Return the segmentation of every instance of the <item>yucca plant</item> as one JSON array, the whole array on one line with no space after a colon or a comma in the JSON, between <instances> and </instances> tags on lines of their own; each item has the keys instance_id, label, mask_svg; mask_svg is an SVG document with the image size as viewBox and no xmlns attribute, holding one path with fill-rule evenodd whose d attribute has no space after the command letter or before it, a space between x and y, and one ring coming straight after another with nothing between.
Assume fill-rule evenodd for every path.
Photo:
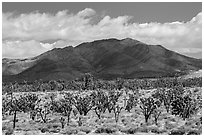
<instances>
[{"instance_id":1,"label":"yucca plant","mask_svg":"<svg viewBox=\"0 0 204 137\"><path fill-rule=\"evenodd\" d=\"M145 121L147 124L148 120L153 113L153 111L157 108L159 101L154 99L153 97L150 97L146 98L140 98L141 105L140 106L140 107L145 118Z\"/></svg>"},{"instance_id":2,"label":"yucca plant","mask_svg":"<svg viewBox=\"0 0 204 137\"><path fill-rule=\"evenodd\" d=\"M101 119L102 112L103 113L105 113L105 111L107 108L109 102L108 101L108 95L104 92L99 90L99 91L94 92L94 100L93 98L94 102L94 106L95 106L94 110L99 119Z\"/></svg>"},{"instance_id":3,"label":"yucca plant","mask_svg":"<svg viewBox=\"0 0 204 137\"><path fill-rule=\"evenodd\" d=\"M190 94L188 94L186 95L182 97L183 96L179 96L172 102L171 107L172 105L172 113L173 115L177 115L183 118L183 120L184 120L194 114L200 109L199 102L192 98Z\"/></svg>"},{"instance_id":4,"label":"yucca plant","mask_svg":"<svg viewBox=\"0 0 204 137\"><path fill-rule=\"evenodd\" d=\"M138 102L139 95L135 92L135 93L127 95L129 96L129 97L127 101L127 105L123 107L125 107L125 111L126 109L129 113L130 112L132 108L136 106Z\"/></svg>"},{"instance_id":5,"label":"yucca plant","mask_svg":"<svg viewBox=\"0 0 204 137\"><path fill-rule=\"evenodd\" d=\"M8 101L11 102L7 105L10 105L7 107L9 107L11 112L13 112L13 127L14 129L16 125L17 113L17 112L21 112L24 111L24 112L28 109L26 108L27 104L25 103L27 103L24 97L25 96L21 96L18 98L14 97L10 99L12 100Z\"/></svg>"},{"instance_id":6,"label":"yucca plant","mask_svg":"<svg viewBox=\"0 0 204 137\"><path fill-rule=\"evenodd\" d=\"M117 104L115 106L114 104L113 110L115 118L116 124L118 122L120 113L122 112L120 111L124 108L122 107Z\"/></svg>"}]
</instances>

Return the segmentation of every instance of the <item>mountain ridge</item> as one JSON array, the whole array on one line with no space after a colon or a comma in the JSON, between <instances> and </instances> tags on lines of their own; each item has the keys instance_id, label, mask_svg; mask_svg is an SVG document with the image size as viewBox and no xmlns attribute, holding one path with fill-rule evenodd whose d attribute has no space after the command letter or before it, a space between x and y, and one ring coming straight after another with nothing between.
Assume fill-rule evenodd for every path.
<instances>
[{"instance_id":1,"label":"mountain ridge","mask_svg":"<svg viewBox=\"0 0 204 137\"><path fill-rule=\"evenodd\" d=\"M2 68L3 81L21 81L25 79L29 81L40 79L46 80L57 79L62 79L71 80L81 76L85 73L92 73L96 77L100 79L113 79L119 77L129 78L148 77L155 77L169 75L170 73L174 73L185 72L191 70L198 70L202 68L202 60L189 57L180 54L165 48L161 45L149 45L134 39L128 38L122 39L120 40L113 38L109 39L105 39L82 43L75 47L70 46L63 48L56 48L29 59L19 60L13 60L14 63L12 65L12 59L10 62L5 59L2 59L2 63L3 69Z\"/></svg>"}]
</instances>

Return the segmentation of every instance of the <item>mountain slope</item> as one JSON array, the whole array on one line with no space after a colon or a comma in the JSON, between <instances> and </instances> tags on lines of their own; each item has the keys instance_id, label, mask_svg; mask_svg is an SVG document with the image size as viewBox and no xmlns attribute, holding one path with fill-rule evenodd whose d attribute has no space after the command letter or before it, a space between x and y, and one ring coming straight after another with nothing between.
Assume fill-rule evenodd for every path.
<instances>
[{"instance_id":1,"label":"mountain slope","mask_svg":"<svg viewBox=\"0 0 204 137\"><path fill-rule=\"evenodd\" d=\"M11 81L13 80L20 81L25 79L29 81L32 81L36 79L50 80L51 79L65 79L69 80L74 79L88 72L91 73L98 78L105 79L113 79L119 77L129 78L144 77L155 77L169 75L167 74L172 73L183 72L191 70L198 70L202 68L202 61L198 59L190 58L172 51L166 49L160 45L148 45L139 41L128 38L120 40L116 39L111 39L99 40L91 42L83 43L75 47L68 47L61 49L55 49L51 50L31 59L25 60L28 62L19 61L12 64L7 60L4 59L3 64L3 81Z\"/></svg>"}]
</instances>

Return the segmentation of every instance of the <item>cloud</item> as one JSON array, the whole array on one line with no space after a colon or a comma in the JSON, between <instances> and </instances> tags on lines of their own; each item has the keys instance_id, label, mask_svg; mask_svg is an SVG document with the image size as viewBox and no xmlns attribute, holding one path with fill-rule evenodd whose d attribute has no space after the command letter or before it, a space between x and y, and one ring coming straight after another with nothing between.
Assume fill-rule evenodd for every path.
<instances>
[{"instance_id":1,"label":"cloud","mask_svg":"<svg viewBox=\"0 0 204 137\"><path fill-rule=\"evenodd\" d=\"M110 38L114 37L120 39L128 37L136 39L149 44L159 44L169 49L177 51L180 53L188 55L192 53L193 56L202 49L202 13L200 13L187 22L179 22L177 21L173 22L161 23L153 22L140 24L136 22L130 24L129 22L132 17L127 15L125 16L120 16L113 18L107 15L102 17L97 23L93 24L94 17L97 13L93 9L87 8L75 14L72 13L67 10L57 12L56 14L42 13L35 12L31 13L23 14L15 16L11 13L3 13L2 18L2 23L3 52L3 56L12 57L18 57L35 56L41 53L51 49L55 47L64 47L70 45L76 46L82 42L86 42L95 40L99 39ZM41 42L47 40L57 40L52 43ZM10 52L17 49L19 53L14 52ZM16 41L20 41L20 44L16 44Z\"/></svg>"},{"instance_id":2,"label":"cloud","mask_svg":"<svg viewBox=\"0 0 204 137\"><path fill-rule=\"evenodd\" d=\"M96 13L93 9L87 8L79 12L78 13L77 15L81 17L88 17L94 15Z\"/></svg>"},{"instance_id":3,"label":"cloud","mask_svg":"<svg viewBox=\"0 0 204 137\"><path fill-rule=\"evenodd\" d=\"M3 57L14 58L27 58L35 56L44 52L48 50L48 48L46 48L37 41L33 40L29 40L31 41L3 41L2 46L3 46L2 51L2 53Z\"/></svg>"},{"instance_id":4,"label":"cloud","mask_svg":"<svg viewBox=\"0 0 204 137\"><path fill-rule=\"evenodd\" d=\"M3 48L2 49L2 53L3 57L10 58L27 58L35 56L43 53L54 48L61 48L66 46L70 46L69 43L71 43L66 41L60 40L56 42L50 43L44 43L34 40L24 41L20 40L12 41L4 40L2 44Z\"/></svg>"}]
</instances>

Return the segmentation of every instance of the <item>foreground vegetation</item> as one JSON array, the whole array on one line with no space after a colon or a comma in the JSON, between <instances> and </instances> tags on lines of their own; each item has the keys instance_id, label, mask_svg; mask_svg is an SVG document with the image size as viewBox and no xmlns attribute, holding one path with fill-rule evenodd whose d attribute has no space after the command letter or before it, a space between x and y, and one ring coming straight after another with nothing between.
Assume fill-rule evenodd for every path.
<instances>
[{"instance_id":1,"label":"foreground vegetation","mask_svg":"<svg viewBox=\"0 0 204 137\"><path fill-rule=\"evenodd\" d=\"M169 78L129 80L118 79L114 81L103 81L95 80L90 74L86 74L83 78L68 82L62 80L45 82L37 81L33 83L23 82L25 83L11 83L3 84L2 109L3 121L2 128L3 134L175 134L179 135L188 134L202 134L202 128L202 78L197 78L187 79Z\"/></svg>"}]
</instances>

